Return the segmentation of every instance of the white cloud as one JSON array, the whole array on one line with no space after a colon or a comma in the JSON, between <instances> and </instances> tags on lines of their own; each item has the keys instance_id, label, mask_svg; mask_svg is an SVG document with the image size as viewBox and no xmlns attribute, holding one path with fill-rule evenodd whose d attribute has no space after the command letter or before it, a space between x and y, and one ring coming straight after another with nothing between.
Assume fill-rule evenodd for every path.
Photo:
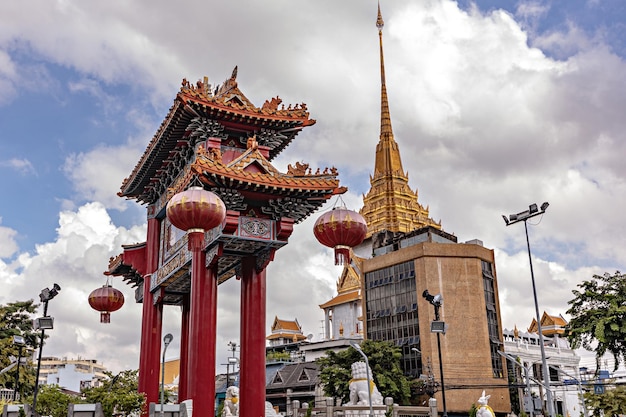
<instances>
[{"instance_id":1,"label":"white cloud","mask_svg":"<svg viewBox=\"0 0 626 417\"><path fill-rule=\"evenodd\" d=\"M31 175L36 174L36 170L32 164L29 160L25 158L21 159L17 158L13 158L5 161L0 161L0 167L5 167L10 168L14 170L22 175Z\"/></svg>"},{"instance_id":2,"label":"white cloud","mask_svg":"<svg viewBox=\"0 0 626 417\"><path fill-rule=\"evenodd\" d=\"M93 326L98 313L86 314L86 295L101 282L108 257L121 252L121 245L145 239L144 228L123 229L114 225L103 208L124 209L127 203L116 196L123 178L128 176L165 114L183 76L192 81L209 74L211 83L221 82L239 64L238 85L256 105L279 94L286 104L305 102L317 124L304 130L275 163L283 170L293 161L310 162L312 169L336 166L351 192L345 203L354 210L363 205L359 195L368 191L378 137L380 102L378 38L375 26L375 4L358 1L335 2L322 0L304 4L282 1L269 4L219 3L187 9L179 4L43 2L28 15L15 2L1 2L0 61L0 92L10 91L23 81L30 91L58 88L46 65L74 68L80 76L65 82L71 91L86 93L105 108L123 109L142 131L119 146L99 143L89 150L68 155L63 170L74 185L75 196L65 204L56 240L41 244L34 255L18 254L15 245L1 248L17 258L11 265L0 264L0 280L13 290L0 298L34 298L40 289L58 280L64 289L50 307L72 326L67 344L53 337L46 349L65 355L95 356L112 367L124 365L117 358L137 357L139 329L140 308L125 285L126 307L113 315L111 326ZM422 2L382 4L387 84L393 127L411 183L431 216L462 241L477 238L496 249L504 327L527 326L534 316L525 238L521 225L506 228L500 216L524 210L531 203L551 202L539 226L530 228L541 310L563 314L576 283L597 273L625 268L626 227L620 210L626 206L624 120L626 72L624 60L610 52L600 36L591 40L574 25L538 36L530 32L534 19L547 13L537 2L521 2L515 16L498 10L485 14L474 8L465 13L451 0L431 0ZM323 313L317 306L332 297L340 271L333 264L331 250L321 247L309 232L318 213L297 227L287 247L280 249L268 270L268 327L273 317L298 318L305 332L318 336ZM238 340L239 285L234 279L220 287L218 353L226 355L226 342ZM7 45L21 45L20 51L43 61L25 69L39 76L16 80L17 59ZM164 332L178 333L179 311L167 307ZM126 102L118 87L131 87L136 101ZM1 241L14 242L13 234L0 230ZM100 346L116 345L116 359ZM175 353L178 337L170 349Z\"/></svg>"},{"instance_id":3,"label":"white cloud","mask_svg":"<svg viewBox=\"0 0 626 417\"><path fill-rule=\"evenodd\" d=\"M49 288L56 282L62 287L59 295L49 303L49 314L55 317L55 329L50 332L50 338L46 345L46 355L95 358L106 363L111 369L137 368L138 338L141 310L140 305L134 304L134 291L114 278L114 286L122 290L126 298L126 306L114 314L109 326L99 324L99 314L88 306L87 299L90 292L105 283L106 278L102 273L107 269L109 258L121 252L121 245L145 240L145 226L138 226L129 230L114 226L102 204L90 203L80 207L74 212L61 212L56 241L39 244L34 255L22 254L10 265L0 264L0 281L4 287L12 290L0 293L0 304L21 300L34 299L38 302L38 294L44 288ZM109 348L115 342L116 349ZM119 354L126 351L126 355Z\"/></svg>"},{"instance_id":4,"label":"white cloud","mask_svg":"<svg viewBox=\"0 0 626 417\"><path fill-rule=\"evenodd\" d=\"M117 195L123 180L132 170L142 152L136 145L126 144L119 146L109 146L102 144L88 152L69 155L65 162L64 171L73 184L77 200L98 201L110 208L124 210L129 204Z\"/></svg>"},{"instance_id":5,"label":"white cloud","mask_svg":"<svg viewBox=\"0 0 626 417\"><path fill-rule=\"evenodd\" d=\"M9 258L15 254L18 249L18 245L15 239L17 235L17 231L7 227L0 226L0 259L5 258ZM0 224L2 220L0 216Z\"/></svg>"}]
</instances>

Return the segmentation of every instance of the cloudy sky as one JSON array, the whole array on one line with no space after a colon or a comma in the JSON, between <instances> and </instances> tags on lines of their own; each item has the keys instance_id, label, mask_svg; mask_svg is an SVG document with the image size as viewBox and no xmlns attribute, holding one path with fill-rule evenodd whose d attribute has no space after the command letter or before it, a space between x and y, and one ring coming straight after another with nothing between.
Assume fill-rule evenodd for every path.
<instances>
[{"instance_id":1,"label":"cloudy sky","mask_svg":"<svg viewBox=\"0 0 626 417\"><path fill-rule=\"evenodd\" d=\"M57 282L63 289L50 304L49 313L57 319L43 355L94 358L115 371L138 367L141 304L134 304L133 290L115 278L112 283L126 295L126 303L105 326L87 303L87 294L104 283L108 259L121 252L121 245L145 240L145 208L115 195L168 111L183 78L194 81L208 75L211 84L223 82L237 64L239 88L258 106L279 94L284 103L306 103L317 124L304 130L274 164L281 170L298 160L314 167L336 166L349 192L343 200L357 211L368 188L379 130L380 84L375 0L216 1L212 2L36 0L24 2L0 1L0 304L39 297L40 290ZM594 274L626 269L626 163L626 117L626 7L623 0L495 1L444 0L382 1L386 71L393 128L410 181L431 216L462 241L478 238L495 250L504 328L526 328L535 316L523 225L506 227L500 215L521 212L531 203L550 202L547 213L529 223L540 309L563 315L576 285ZM323 312L317 306L333 297L340 270L334 266L331 251L317 244L311 231L316 214L299 226L268 269L267 335L273 318L298 319L305 333L320 341ZM239 283L232 279L219 289L218 363L225 363L229 341L238 342ZM179 309L167 307L163 332L176 335L168 356L178 356Z\"/></svg>"}]
</instances>

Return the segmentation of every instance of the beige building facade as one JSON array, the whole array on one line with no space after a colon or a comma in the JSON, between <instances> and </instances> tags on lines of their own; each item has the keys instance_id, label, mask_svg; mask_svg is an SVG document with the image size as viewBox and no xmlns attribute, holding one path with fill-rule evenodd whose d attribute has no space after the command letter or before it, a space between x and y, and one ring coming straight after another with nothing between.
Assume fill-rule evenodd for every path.
<instances>
[{"instance_id":1,"label":"beige building facade","mask_svg":"<svg viewBox=\"0 0 626 417\"><path fill-rule=\"evenodd\" d=\"M374 251L383 249L386 253L363 260L362 265L366 339L391 341L402 349L404 370L407 375L415 377L432 373L440 385L441 379L437 333L431 332L431 324L435 319L435 307L422 296L426 289L432 295L442 295L443 301L439 309L439 319L445 323L445 333L439 333L447 412L466 413L484 390L491 395L490 405L497 413L507 413L511 410L505 364L499 352L503 342L494 251L482 246L478 240L468 243L456 243L455 237L428 226ZM441 407L443 402L441 386L435 395Z\"/></svg>"}]
</instances>

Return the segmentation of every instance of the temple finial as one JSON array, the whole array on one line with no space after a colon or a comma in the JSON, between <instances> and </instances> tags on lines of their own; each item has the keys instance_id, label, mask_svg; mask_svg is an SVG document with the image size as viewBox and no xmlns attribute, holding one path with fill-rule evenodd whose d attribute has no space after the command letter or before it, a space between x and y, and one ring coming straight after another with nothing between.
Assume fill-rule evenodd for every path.
<instances>
[{"instance_id":1,"label":"temple finial","mask_svg":"<svg viewBox=\"0 0 626 417\"><path fill-rule=\"evenodd\" d=\"M384 23L381 12L380 7L380 2L378 2L378 13L376 23L376 25L380 32L383 28L384 27Z\"/></svg>"}]
</instances>

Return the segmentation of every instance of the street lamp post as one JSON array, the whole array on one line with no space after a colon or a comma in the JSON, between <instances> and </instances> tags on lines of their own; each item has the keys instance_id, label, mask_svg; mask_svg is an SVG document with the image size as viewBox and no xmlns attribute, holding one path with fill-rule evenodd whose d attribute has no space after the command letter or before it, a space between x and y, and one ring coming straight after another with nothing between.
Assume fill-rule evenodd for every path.
<instances>
[{"instance_id":1,"label":"street lamp post","mask_svg":"<svg viewBox=\"0 0 626 417\"><path fill-rule=\"evenodd\" d=\"M447 417L447 412L445 392L444 377L440 339L440 334L443 333L445 334L446 328L445 322L440 320L439 309L443 302L443 298L441 294L431 295L426 288L423 293L422 296L434 306L435 320L431 322L431 333L437 333L437 342L441 384L442 400L443 412L442 416Z\"/></svg>"},{"instance_id":2,"label":"street lamp post","mask_svg":"<svg viewBox=\"0 0 626 417\"><path fill-rule=\"evenodd\" d=\"M535 203L529 205L529 209L519 213L508 216L502 216L507 226L523 221L524 222L526 239L528 252L534 302L538 329L538 333L540 341L540 348L543 368L546 372L544 374L544 382L546 389L548 412L551 417L555 417L554 408L552 400L552 395L550 387L550 382L549 369L547 365L541 321L538 304L535 280L533 268L531 252L528 233L527 220L533 217L544 214L549 205L549 202L544 202L539 209Z\"/></svg>"},{"instance_id":3,"label":"street lamp post","mask_svg":"<svg viewBox=\"0 0 626 417\"><path fill-rule=\"evenodd\" d=\"M13 399L14 403L16 401L19 385L20 364L22 359L22 350L25 345L25 340L23 336L15 335L13 337L13 343L18 346L18 357L16 374L14 386Z\"/></svg>"},{"instance_id":4,"label":"street lamp post","mask_svg":"<svg viewBox=\"0 0 626 417\"><path fill-rule=\"evenodd\" d=\"M227 389L230 385L230 365L234 366L233 367L233 372L234 372L236 364L240 361L236 358L235 354L237 346L238 345L234 342L230 341L228 344L229 347L232 352L232 356L228 358L227 365L226 363L227 369L227 374L226 387Z\"/></svg>"},{"instance_id":5,"label":"street lamp post","mask_svg":"<svg viewBox=\"0 0 626 417\"><path fill-rule=\"evenodd\" d=\"M234 357L228 357L228 360L226 364L227 368L226 379L226 387L227 389L230 385L230 367L232 364L233 368L233 372L234 374L236 368L235 368L239 361L238 358Z\"/></svg>"},{"instance_id":6,"label":"street lamp post","mask_svg":"<svg viewBox=\"0 0 626 417\"><path fill-rule=\"evenodd\" d=\"M350 344L364 359L366 364L366 380L368 389L369 415L370 417L374 417L373 410L371 394L372 386L371 388L372 381L370 377L370 368L368 358L362 350L359 344L352 341Z\"/></svg>"},{"instance_id":7,"label":"street lamp post","mask_svg":"<svg viewBox=\"0 0 626 417\"><path fill-rule=\"evenodd\" d=\"M160 409L160 415L163 416L164 414L164 389L165 367L165 357L167 349L169 345L173 340L173 336L170 332L164 336L163 342L164 340L164 345L162 357L161 381Z\"/></svg>"},{"instance_id":8,"label":"street lamp post","mask_svg":"<svg viewBox=\"0 0 626 417\"><path fill-rule=\"evenodd\" d=\"M40 301L44 303L43 317L39 318L35 320L35 327L42 330L41 331L37 365L36 378L33 396L33 403L31 413L33 417L36 413L36 408L40 374L42 355L42 350L44 342L45 332L46 329L53 329L53 317L47 316L48 306L48 302L56 296L61 289L59 285L55 283L52 289L44 288L39 295Z\"/></svg>"},{"instance_id":9,"label":"street lamp post","mask_svg":"<svg viewBox=\"0 0 626 417\"><path fill-rule=\"evenodd\" d=\"M524 365L524 363L517 362L517 358L509 354L499 351L497 352L504 357L510 361L514 364L522 368L525 372L526 385L526 389L527 393L525 397L525 401L528 401L531 397L530 373L529 366ZM534 407L530 407L528 411L531 417L535 416L534 415Z\"/></svg>"}]
</instances>

